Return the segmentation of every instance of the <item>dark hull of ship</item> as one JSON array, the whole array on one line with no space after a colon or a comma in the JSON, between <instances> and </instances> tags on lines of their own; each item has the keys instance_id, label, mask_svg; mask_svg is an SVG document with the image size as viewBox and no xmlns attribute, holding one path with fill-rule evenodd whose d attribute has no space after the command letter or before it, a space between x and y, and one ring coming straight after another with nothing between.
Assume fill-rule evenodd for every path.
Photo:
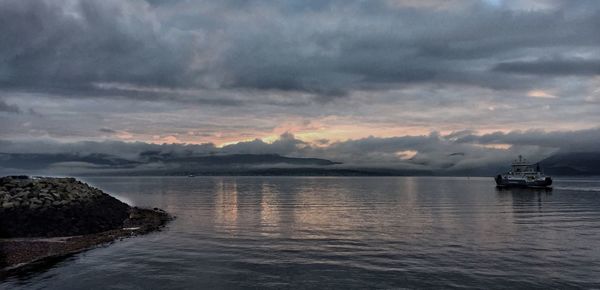
<instances>
[{"instance_id":1,"label":"dark hull of ship","mask_svg":"<svg viewBox=\"0 0 600 290\"><path fill-rule=\"evenodd\" d=\"M504 178L500 175L499 175L494 178L498 187L532 187L536 188L543 187L548 187L552 185L552 179L549 177L547 177L543 180L530 181L522 180L511 180Z\"/></svg>"}]
</instances>

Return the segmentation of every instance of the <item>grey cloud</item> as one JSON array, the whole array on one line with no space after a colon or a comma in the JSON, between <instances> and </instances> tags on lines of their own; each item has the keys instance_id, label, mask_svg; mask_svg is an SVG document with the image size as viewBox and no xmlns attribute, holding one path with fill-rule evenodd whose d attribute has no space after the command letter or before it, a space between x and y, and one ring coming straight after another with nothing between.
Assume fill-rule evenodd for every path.
<instances>
[{"instance_id":1,"label":"grey cloud","mask_svg":"<svg viewBox=\"0 0 600 290\"><path fill-rule=\"evenodd\" d=\"M109 133L114 134L112 133L117 133L117 131L109 128L100 128L99 131L103 133Z\"/></svg>"},{"instance_id":2,"label":"grey cloud","mask_svg":"<svg viewBox=\"0 0 600 290\"><path fill-rule=\"evenodd\" d=\"M350 15L359 15L350 22L344 20L343 15L331 14L337 25L323 27L317 31L297 31L296 37L282 43L290 29L287 25L278 26L279 20L276 15L273 20L260 22L260 29L250 30L228 54L226 66L233 75L232 85L289 90L305 90L326 93L330 90L335 93L354 88L374 88L380 83L402 84L407 83L459 83L501 89L530 86L533 80L498 74L485 68L494 65L494 60L526 56L533 50L569 53L560 47L585 47L599 44L595 31L599 9L593 8L585 14L569 15L570 11L510 12L477 5L470 7L462 14L402 9L395 10L376 3L367 8L359 4L352 3L345 6ZM303 22L291 17L288 21L302 27ZM315 20L314 26L320 25L318 14L310 16Z\"/></svg>"},{"instance_id":3,"label":"grey cloud","mask_svg":"<svg viewBox=\"0 0 600 290\"><path fill-rule=\"evenodd\" d=\"M372 137L333 143L327 146L316 147L297 139L290 133L283 134L276 142L268 143L258 140L237 143L219 148L210 143L198 145L174 144L151 144L140 142L129 143L112 141L98 142L78 142L74 143L2 141L3 153L30 153L77 154L81 156L101 156L105 154L115 156L136 162L143 161L144 154L179 157L205 156L215 154L277 154L295 157L317 157L344 163L344 167L368 167L425 170L441 170L452 171L469 170L481 167L505 167L516 155L524 155L533 160L540 160L558 152L564 153L575 152L600 152L596 145L600 135L600 128L576 131L553 131L549 132L537 131L498 133L479 135L473 135L466 132L443 135L434 132L428 135L384 138ZM513 146L507 149L497 149L480 146L482 144L497 144L495 143L509 144ZM407 156L407 152L415 152L415 156Z\"/></svg>"},{"instance_id":4,"label":"grey cloud","mask_svg":"<svg viewBox=\"0 0 600 290\"><path fill-rule=\"evenodd\" d=\"M22 113L22 111L17 105L9 104L2 100L0 100L0 112L13 113L18 114Z\"/></svg>"},{"instance_id":5,"label":"grey cloud","mask_svg":"<svg viewBox=\"0 0 600 290\"><path fill-rule=\"evenodd\" d=\"M584 145L569 145L548 135L529 132L477 136L477 130L528 128L586 128L599 122L598 93L600 5L597 1L504 1L499 5L490 5L485 1L353 1L331 0L290 1L162 1L0 0L0 112L0 136L7 139L54 138L64 141L105 139L109 133L124 133L125 140L157 140L168 135L182 142L230 142L234 139L261 138L289 129L316 130L297 120L313 120L327 133L359 123L368 128L379 128L375 134L389 135L405 126L422 132L473 129L444 136L439 134L385 138L374 137L335 143L335 138L348 138L343 134L324 137L332 139L314 147L290 135L272 144L257 140L230 145L222 149L209 145L181 150L278 153L299 156L319 156L349 162L425 167L467 166L468 162L484 162L486 152L498 159L514 153L481 148L486 144L514 142L525 151L542 156L546 149L537 149L546 138L550 149L591 148L593 140L585 136L566 135L561 137L582 138ZM141 150L180 150L165 145L96 142L71 144L73 150L116 152L110 145L131 157ZM551 99L525 97L530 90L540 90L558 97ZM397 152L408 150L420 152L411 160L403 159ZM59 151L61 146L40 142ZM540 140L525 140L539 135ZM53 105L59 98L62 106ZM46 150L41 144L35 150Z\"/></svg>"},{"instance_id":6,"label":"grey cloud","mask_svg":"<svg viewBox=\"0 0 600 290\"><path fill-rule=\"evenodd\" d=\"M559 149L563 151L572 152L595 152L600 151L599 143L600 137L600 128L573 131L555 131L549 132L538 130L512 131L507 133L499 132L481 135L476 135L472 134L460 137L456 142L461 143L498 144L507 144L527 146L541 146Z\"/></svg>"},{"instance_id":7,"label":"grey cloud","mask_svg":"<svg viewBox=\"0 0 600 290\"><path fill-rule=\"evenodd\" d=\"M501 63L495 66L493 70L506 73L534 74L539 75L600 75L600 60L596 59L557 59L555 60L543 60L526 62L522 61Z\"/></svg>"},{"instance_id":8,"label":"grey cloud","mask_svg":"<svg viewBox=\"0 0 600 290\"><path fill-rule=\"evenodd\" d=\"M109 81L170 86L181 84L185 75L186 66L190 53L183 44L187 39L169 31L161 31L160 25L152 16L147 5L142 1L66 1L62 3L54 1L2 1L3 8L0 12L0 24L2 35L0 50L4 73L0 75L0 83L4 87L25 87L52 88L84 92L91 89L91 82Z\"/></svg>"},{"instance_id":9,"label":"grey cloud","mask_svg":"<svg viewBox=\"0 0 600 290\"><path fill-rule=\"evenodd\" d=\"M2 153L26 153L31 154L35 153L44 154L60 154L64 153L84 155L98 154L102 154L118 156L122 158L135 159L139 157L140 153L150 151L156 152L171 153L173 152L178 153L193 152L197 154L207 154L215 151L215 146L209 143L200 145L174 144L154 144L142 142L104 141L82 141L78 142L62 143L51 140L19 141L0 140L0 145L2 145Z\"/></svg>"},{"instance_id":10,"label":"grey cloud","mask_svg":"<svg viewBox=\"0 0 600 290\"><path fill-rule=\"evenodd\" d=\"M271 153L283 155L298 155L301 151L309 146L306 142L296 139L292 133L285 133L280 136L280 138L272 143L267 143L258 139L247 142L241 142L234 144L225 146L219 151L223 153L234 154L271 154Z\"/></svg>"},{"instance_id":11,"label":"grey cloud","mask_svg":"<svg viewBox=\"0 0 600 290\"><path fill-rule=\"evenodd\" d=\"M515 11L471 1L452 3L463 8L454 10L430 9L437 5L423 5L417 8L407 5L390 6L391 1L311 1L299 3L294 1L261 1L250 3L239 1L208 2L122 1L4 1L0 13L0 58L4 62L0 71L0 88L40 91L56 90L60 94L98 97L116 95L126 98L182 100L197 99L208 105L240 105L239 100L228 100L228 95L214 101L200 95L181 98L176 95L97 88L94 83L104 82L168 88L230 88L308 92L317 96L317 100L328 100L354 89L372 89L410 83L456 83L502 89L518 88L530 85L533 80L509 76L506 72L538 71L529 64L512 61L536 52L550 51L568 57L571 49L590 50L600 43L596 30L599 24L599 7L595 2L555 3L555 9L543 10ZM563 74L578 74L597 71L595 65L583 59L562 70Z\"/></svg>"}]
</instances>

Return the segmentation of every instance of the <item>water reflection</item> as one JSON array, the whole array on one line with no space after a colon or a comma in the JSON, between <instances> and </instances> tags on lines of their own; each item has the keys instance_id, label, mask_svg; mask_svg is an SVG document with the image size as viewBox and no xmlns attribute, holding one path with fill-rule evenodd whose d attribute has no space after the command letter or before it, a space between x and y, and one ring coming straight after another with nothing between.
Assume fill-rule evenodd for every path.
<instances>
[{"instance_id":1,"label":"water reflection","mask_svg":"<svg viewBox=\"0 0 600 290\"><path fill-rule=\"evenodd\" d=\"M215 189L214 210L215 216L214 218L216 226L220 227L228 231L232 234L236 232L238 220L238 208L239 210L238 197L237 184L235 179L229 180L225 179L221 179Z\"/></svg>"},{"instance_id":2,"label":"water reflection","mask_svg":"<svg viewBox=\"0 0 600 290\"><path fill-rule=\"evenodd\" d=\"M496 187L496 192L497 190L499 196L504 199L509 198L516 211L524 207L537 206L537 211L540 212L543 210L543 204L545 200L550 200L552 194L553 188L508 188Z\"/></svg>"},{"instance_id":3,"label":"water reflection","mask_svg":"<svg viewBox=\"0 0 600 290\"><path fill-rule=\"evenodd\" d=\"M492 178L434 178L428 177L390 178L204 177L198 178L97 178L89 180L95 185L133 201L136 205L166 208L178 217L164 232L128 240L76 256L70 261L53 265L49 270L19 282L11 281L0 284L0 288L15 289L35 287L53 289L103 288L107 281L116 281L114 288L126 289L163 288L360 288L436 288L455 287L488 288L591 288L600 284L600 255L595 244L600 238L600 195L572 189L589 183L592 188L598 188L598 182L578 183L576 187L556 181L559 188L550 192L518 189L496 190Z\"/></svg>"}]
</instances>

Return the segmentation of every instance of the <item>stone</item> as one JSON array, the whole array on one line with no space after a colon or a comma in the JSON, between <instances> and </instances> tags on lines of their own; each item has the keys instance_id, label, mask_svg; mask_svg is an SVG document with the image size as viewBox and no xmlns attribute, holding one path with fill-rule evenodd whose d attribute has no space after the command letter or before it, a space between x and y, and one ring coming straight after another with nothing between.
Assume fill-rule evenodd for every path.
<instances>
[{"instance_id":1,"label":"stone","mask_svg":"<svg viewBox=\"0 0 600 290\"><path fill-rule=\"evenodd\" d=\"M113 229L121 228L123 221L127 218L129 206L95 188L90 187L86 184L73 179L59 178L50 178L22 179L15 180L10 177L0 177L0 238L10 237L43 236L75 235L98 232Z\"/></svg>"}]
</instances>

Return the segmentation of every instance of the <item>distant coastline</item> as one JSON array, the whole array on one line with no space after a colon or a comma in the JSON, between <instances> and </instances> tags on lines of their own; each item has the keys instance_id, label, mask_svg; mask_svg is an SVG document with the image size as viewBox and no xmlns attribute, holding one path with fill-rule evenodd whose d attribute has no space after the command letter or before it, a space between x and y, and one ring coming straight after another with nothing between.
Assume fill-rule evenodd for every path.
<instances>
[{"instance_id":1,"label":"distant coastline","mask_svg":"<svg viewBox=\"0 0 600 290\"><path fill-rule=\"evenodd\" d=\"M113 175L136 176L312 176L494 176L507 170L509 162L466 166L458 161L453 164L448 164L441 168L434 168L430 163L417 164L415 160L410 167L394 167L394 163L379 165L346 164L321 158L290 157L273 154L233 154L229 155L185 156L152 152L145 152L134 158L124 159L112 155L98 154L18 154L0 153L0 173L9 174L72 176L109 176ZM600 176L600 153L582 152L580 153L558 153L538 162L543 171L551 176Z\"/></svg>"}]
</instances>

